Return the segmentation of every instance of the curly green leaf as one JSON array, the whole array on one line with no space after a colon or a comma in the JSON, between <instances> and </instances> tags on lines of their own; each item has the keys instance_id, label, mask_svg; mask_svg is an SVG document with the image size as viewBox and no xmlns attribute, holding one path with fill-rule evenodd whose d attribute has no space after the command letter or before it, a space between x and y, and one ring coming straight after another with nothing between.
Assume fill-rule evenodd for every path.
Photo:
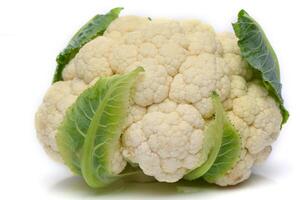
<instances>
[{"instance_id":1,"label":"curly green leaf","mask_svg":"<svg viewBox=\"0 0 300 200\"><path fill-rule=\"evenodd\" d=\"M213 164L208 171L204 174L203 178L208 182L213 182L217 180L219 178L223 176L235 165L239 158L241 151L241 143L239 134L237 132L230 122L225 117L225 121L223 131L222 144L219 151L216 159Z\"/></svg>"},{"instance_id":2,"label":"curly green leaf","mask_svg":"<svg viewBox=\"0 0 300 200\"><path fill-rule=\"evenodd\" d=\"M215 119L210 123L205 131L204 145L203 153L208 155L206 162L183 177L188 180L194 180L203 177L206 181L211 182L220 177L224 176L226 172L232 168L235 164L239 157L240 153L240 139L239 135L227 118L225 111L219 97L216 93L212 93L212 100L215 112Z\"/></svg>"},{"instance_id":3,"label":"curly green leaf","mask_svg":"<svg viewBox=\"0 0 300 200\"><path fill-rule=\"evenodd\" d=\"M139 67L132 72L122 75L116 75L106 78L100 78L95 85L83 92L72 106L68 110L64 119L58 130L56 139L59 151L65 163L74 173L82 175L89 186L94 187L103 187L123 176L121 175L116 175L111 171L112 167L110 162L113 154L119 147L119 140L123 123L126 118L131 88L138 74L143 71L143 67Z\"/></svg>"},{"instance_id":4,"label":"curly green leaf","mask_svg":"<svg viewBox=\"0 0 300 200\"><path fill-rule=\"evenodd\" d=\"M202 176L210 169L217 157L219 151L222 144L223 129L224 117L223 108L218 96L216 93L213 93L211 99L212 97L212 100L215 112L215 119L211 122L210 123L205 131L204 146L203 153L207 154L209 156L208 157L205 163L199 167L188 173L184 178L187 180L194 180Z\"/></svg>"},{"instance_id":5,"label":"curly green leaf","mask_svg":"<svg viewBox=\"0 0 300 200\"><path fill-rule=\"evenodd\" d=\"M236 35L239 39L238 44L240 48L242 57L244 57L251 67L258 71L265 86L269 93L274 96L280 107L283 119L282 124L283 124L288 120L289 114L285 108L283 104L283 99L281 94L281 90L282 86L280 80L280 72L278 60L276 55L261 26L245 11L241 10L238 15L238 21L232 24Z\"/></svg>"}]
</instances>

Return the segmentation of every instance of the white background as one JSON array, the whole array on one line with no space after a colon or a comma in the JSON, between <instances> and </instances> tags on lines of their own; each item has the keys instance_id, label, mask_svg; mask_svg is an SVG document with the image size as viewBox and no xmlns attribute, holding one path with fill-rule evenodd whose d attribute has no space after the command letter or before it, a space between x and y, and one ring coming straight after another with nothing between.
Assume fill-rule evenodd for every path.
<instances>
[{"instance_id":1,"label":"white background","mask_svg":"<svg viewBox=\"0 0 300 200\"><path fill-rule=\"evenodd\" d=\"M58 0L41 1L27 0L0 1L0 168L0 199L100 199L164 198L177 199L251 199L258 198L281 199L285 198L294 199L299 198L300 160L300 64L300 32L299 25L300 15L298 1L238 0L203 1L197 0L147 1L137 0L76 1ZM72 177L68 170L63 166L54 162L47 157L37 140L34 125L34 114L46 90L50 85L55 66L55 58L78 28L94 15L98 13L104 13L115 6L122 6L126 8L121 15L133 14L154 17L197 18L213 25L217 31L232 31L231 22L235 21L238 11L243 8L256 18L264 28L279 58L281 69L285 104L289 111L291 116L288 123L283 127L279 140L275 143L272 155L264 165L256 168L255 173L249 181L238 186L224 189L211 186L206 186L196 193L188 194L178 194L174 185L156 184L129 185L125 191L115 191L104 194L87 188L80 178Z\"/></svg>"}]
</instances>

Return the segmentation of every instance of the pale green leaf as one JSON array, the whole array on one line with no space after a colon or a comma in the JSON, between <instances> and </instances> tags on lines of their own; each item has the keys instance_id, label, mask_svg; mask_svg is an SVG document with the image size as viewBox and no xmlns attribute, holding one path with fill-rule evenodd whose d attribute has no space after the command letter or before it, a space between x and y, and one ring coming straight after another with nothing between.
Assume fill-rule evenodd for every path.
<instances>
[{"instance_id":1,"label":"pale green leaf","mask_svg":"<svg viewBox=\"0 0 300 200\"><path fill-rule=\"evenodd\" d=\"M74 172L83 176L88 185L92 187L103 187L120 177L112 173L110 163L113 152L117 149L123 123L126 118L131 88L137 76L144 69L140 67L131 72L123 75L115 75L111 77L101 78L90 88L86 90L79 96L74 104L69 108L63 121L58 130L56 141L61 155L66 165Z\"/></svg>"},{"instance_id":2,"label":"pale green leaf","mask_svg":"<svg viewBox=\"0 0 300 200\"><path fill-rule=\"evenodd\" d=\"M240 145L240 138L238 133L232 125L227 118L225 111L219 97L216 93L212 93L212 100L215 112L215 118L208 126L205 132L204 148L201 152L208 155L206 162L186 175L184 178L188 180L194 180L203 177L207 182L212 182L218 178L224 176L226 172L230 170L236 163L240 155L241 146Z\"/></svg>"}]
</instances>

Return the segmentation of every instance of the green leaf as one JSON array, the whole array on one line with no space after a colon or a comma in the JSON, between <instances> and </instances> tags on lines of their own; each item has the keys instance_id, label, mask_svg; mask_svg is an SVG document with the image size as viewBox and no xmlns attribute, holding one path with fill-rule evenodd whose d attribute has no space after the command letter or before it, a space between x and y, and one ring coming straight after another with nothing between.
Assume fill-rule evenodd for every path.
<instances>
[{"instance_id":1,"label":"green leaf","mask_svg":"<svg viewBox=\"0 0 300 200\"><path fill-rule=\"evenodd\" d=\"M240 139L239 135L227 118L226 114L218 95L214 92L212 95L212 100L215 112L215 118L208 126L205 132L205 136L204 147L203 152L208 154L208 159L204 164L187 174L184 178L188 180L194 180L203 177L207 182L212 182L218 178L224 176L226 172L234 166L238 159L240 155L241 146L240 145Z\"/></svg>"},{"instance_id":2,"label":"green leaf","mask_svg":"<svg viewBox=\"0 0 300 200\"><path fill-rule=\"evenodd\" d=\"M222 143L223 130L224 118L224 112L223 107L221 103L217 94L213 93L211 99L212 97L212 100L215 112L215 119L211 122L210 123L205 131L204 145L203 153L208 154L208 157L205 163L199 167L193 170L184 176L184 179L189 180L194 180L199 178L205 174L211 167L216 159Z\"/></svg>"},{"instance_id":3,"label":"green leaf","mask_svg":"<svg viewBox=\"0 0 300 200\"><path fill-rule=\"evenodd\" d=\"M280 107L283 118L282 124L288 121L289 114L283 104L283 99L281 95L281 91L280 72L278 60L276 55L262 28L253 18L249 16L247 12L243 10L241 10L238 15L238 21L232 24L236 35L239 39L238 44L240 48L242 57L244 57L251 67L252 67L259 72L262 80L266 88L272 96L274 96Z\"/></svg>"},{"instance_id":4,"label":"green leaf","mask_svg":"<svg viewBox=\"0 0 300 200\"><path fill-rule=\"evenodd\" d=\"M111 77L101 78L97 81L95 85L85 91L79 96L74 104L68 109L63 121L58 130L56 139L59 151L66 165L75 173L83 176L88 185L92 187L103 187L123 176L113 174L111 170L111 158L113 153L119 146L119 140L123 123L126 118L131 88L138 74L143 71L143 67L139 67L132 72L122 75L115 75Z\"/></svg>"},{"instance_id":5,"label":"green leaf","mask_svg":"<svg viewBox=\"0 0 300 200\"><path fill-rule=\"evenodd\" d=\"M203 178L208 182L213 182L220 177L224 176L236 163L238 161L241 151L241 143L239 134L237 134L237 132L233 126L229 121L227 118L225 120L223 132L222 144L217 157L210 169L204 174Z\"/></svg>"},{"instance_id":6,"label":"green leaf","mask_svg":"<svg viewBox=\"0 0 300 200\"><path fill-rule=\"evenodd\" d=\"M67 46L57 57L56 59L57 65L55 73L53 79L52 83L62 80L62 74L63 70L68 63L72 60L79 51L81 47L98 36L103 35L103 34L111 22L117 18L118 18L119 14L123 8L115 8L111 10L111 11L104 15L97 15L95 16L90 20L72 37Z\"/></svg>"}]
</instances>

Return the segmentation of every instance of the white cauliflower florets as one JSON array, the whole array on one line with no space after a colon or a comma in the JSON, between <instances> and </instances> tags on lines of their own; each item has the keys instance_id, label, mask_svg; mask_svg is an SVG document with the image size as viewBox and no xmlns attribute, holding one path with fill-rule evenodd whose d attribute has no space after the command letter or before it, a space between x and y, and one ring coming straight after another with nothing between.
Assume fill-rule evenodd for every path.
<instances>
[{"instance_id":1,"label":"white cauliflower florets","mask_svg":"<svg viewBox=\"0 0 300 200\"><path fill-rule=\"evenodd\" d=\"M202 152L205 129L214 112L210 96L214 90L219 94L229 119L241 136L242 153L239 160L233 168L227 172L225 176L218 179L215 183L223 186L236 184L250 177L252 165L265 161L271 151L271 145L276 139L280 130L280 126L282 119L278 106L259 81L253 80L252 71L241 57L236 37L230 33L216 34L211 27L196 20L150 20L146 18L131 16L118 18L110 24L103 36L99 36L82 47L78 53L63 71L63 81L55 83L49 90L36 116L36 125L39 137L46 148L54 157L59 158L55 141L56 130L63 118L65 111L75 100L78 95L96 78L106 76L125 73L139 66L144 67L145 72L140 74L137 79L122 137L119 148L111 162L115 173L120 173L126 164L124 159L139 165L145 174L153 176L159 181L176 182L191 170L196 168L206 161L207 155Z\"/></svg>"},{"instance_id":2,"label":"white cauliflower florets","mask_svg":"<svg viewBox=\"0 0 300 200\"><path fill-rule=\"evenodd\" d=\"M123 136L123 141L124 149L123 153L125 157L135 163L137 162L146 175L154 176L159 181L173 182L178 180L184 176L189 170L193 169L198 165L204 162L206 159L201 152L203 141L203 134L204 122L199 113L193 106L186 104L177 105L173 102L167 101L149 108L143 119L129 127L125 132Z\"/></svg>"},{"instance_id":3,"label":"white cauliflower florets","mask_svg":"<svg viewBox=\"0 0 300 200\"><path fill-rule=\"evenodd\" d=\"M226 99L229 94L230 90L230 82L229 77L225 74L224 69L224 64L221 58L213 54L202 53L198 56L187 57L186 61L182 65L179 72L175 77L171 85L170 98L180 103L192 103L199 111L205 118L211 117L213 113L213 109L210 97L213 91L217 91L220 95L222 100Z\"/></svg>"},{"instance_id":4,"label":"white cauliflower florets","mask_svg":"<svg viewBox=\"0 0 300 200\"><path fill-rule=\"evenodd\" d=\"M81 79L87 83L89 83L93 80L98 77L107 76L111 76L112 74L111 64L109 58L110 54L109 53L112 49L112 47L115 42L111 39L99 36L101 37L94 38L93 42L87 43L84 47L80 49L79 53L76 55L76 59L71 60L67 67L64 69L63 74L64 80L71 80L75 78Z\"/></svg>"},{"instance_id":5,"label":"white cauliflower florets","mask_svg":"<svg viewBox=\"0 0 300 200\"><path fill-rule=\"evenodd\" d=\"M75 101L78 96L88 87L83 81L78 79L73 80L65 81L60 81L53 84L47 92L45 96L42 104L39 108L36 114L36 120L35 124L40 142L42 143L45 149L53 159L57 160L61 160L56 143L55 137L57 129L62 121L66 111L68 107L72 105Z\"/></svg>"}]
</instances>

